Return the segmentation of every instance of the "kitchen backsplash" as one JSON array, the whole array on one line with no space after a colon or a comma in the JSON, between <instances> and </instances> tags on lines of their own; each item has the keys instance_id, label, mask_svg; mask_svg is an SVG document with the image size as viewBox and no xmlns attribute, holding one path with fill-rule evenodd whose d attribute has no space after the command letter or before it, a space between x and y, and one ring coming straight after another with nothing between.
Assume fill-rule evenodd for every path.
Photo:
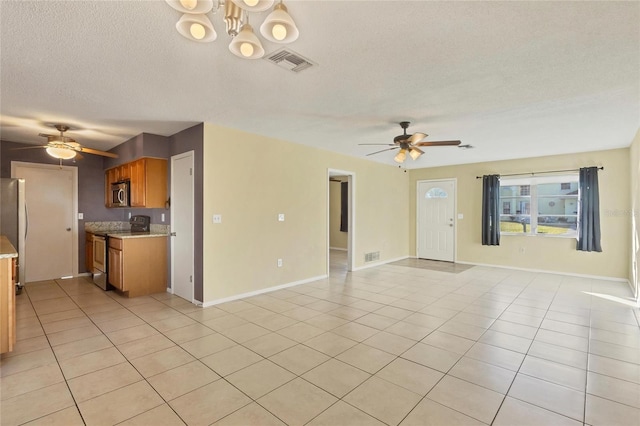
<instances>
[{"instance_id":1,"label":"kitchen backsplash","mask_svg":"<svg viewBox=\"0 0 640 426\"><path fill-rule=\"evenodd\" d=\"M129 230L130 226L129 222L123 221L102 221L98 222L85 222L85 231L91 232L106 231L118 231ZM169 233L170 229L170 225L159 224L155 224L151 223L150 226L150 231L154 233Z\"/></svg>"}]
</instances>

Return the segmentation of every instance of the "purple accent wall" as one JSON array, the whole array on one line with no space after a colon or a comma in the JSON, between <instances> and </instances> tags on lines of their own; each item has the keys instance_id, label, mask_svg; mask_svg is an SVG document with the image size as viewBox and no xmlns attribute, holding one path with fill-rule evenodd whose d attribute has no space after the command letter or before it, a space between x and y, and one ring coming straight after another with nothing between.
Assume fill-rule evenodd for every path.
<instances>
[{"instance_id":1,"label":"purple accent wall","mask_svg":"<svg viewBox=\"0 0 640 426\"><path fill-rule=\"evenodd\" d=\"M119 158L115 159L85 154L82 159L75 162L67 160L62 164L78 167L78 210L84 214L84 220L78 220L78 229L79 271L84 271L85 247L84 221L127 221L128 213L149 215L153 224L170 224L170 209L147 209L105 208L104 203L104 170L143 157L167 158L169 162L171 156L194 150L194 210L195 227L194 244L194 296L196 300L203 301L203 139L204 127L202 123L168 137L146 133L137 136L117 146L110 151L118 154ZM42 149L14 150L32 145L4 141L0 141L0 177L11 177L11 161L18 161L49 164L60 164ZM167 184L167 193L170 193L171 170L169 165L169 176ZM161 216L164 212L166 221L161 222Z\"/></svg>"},{"instance_id":2,"label":"purple accent wall","mask_svg":"<svg viewBox=\"0 0 640 426\"><path fill-rule=\"evenodd\" d=\"M78 250L79 272L84 271L85 251L85 244L84 223L96 221L123 221L126 213L120 209L109 209L104 206L104 170L102 157L88 154L84 154L82 159L76 161L70 160L63 161L63 165L77 167L78 171L78 211L83 213L84 219L78 221ZM16 161L56 165L60 162L49 156L44 149L15 149L33 146L26 144L4 141L0 141L0 177L11 177L11 162Z\"/></svg>"},{"instance_id":3,"label":"purple accent wall","mask_svg":"<svg viewBox=\"0 0 640 426\"><path fill-rule=\"evenodd\" d=\"M204 128L203 124L199 124L190 128L184 130L170 137L171 141L170 148L170 156L179 154L190 151L194 151L194 261L194 297L196 300L203 301L203 140Z\"/></svg>"}]
</instances>

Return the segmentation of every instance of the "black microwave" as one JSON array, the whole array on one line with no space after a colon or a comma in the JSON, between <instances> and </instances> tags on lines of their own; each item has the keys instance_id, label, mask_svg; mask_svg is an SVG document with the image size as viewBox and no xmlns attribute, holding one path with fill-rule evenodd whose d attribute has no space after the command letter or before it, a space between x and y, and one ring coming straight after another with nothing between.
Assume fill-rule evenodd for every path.
<instances>
[{"instance_id":1,"label":"black microwave","mask_svg":"<svg viewBox=\"0 0 640 426\"><path fill-rule=\"evenodd\" d=\"M122 181L120 182L116 182L111 184L111 201L113 207L130 207L129 200L130 192L129 185L129 181Z\"/></svg>"}]
</instances>

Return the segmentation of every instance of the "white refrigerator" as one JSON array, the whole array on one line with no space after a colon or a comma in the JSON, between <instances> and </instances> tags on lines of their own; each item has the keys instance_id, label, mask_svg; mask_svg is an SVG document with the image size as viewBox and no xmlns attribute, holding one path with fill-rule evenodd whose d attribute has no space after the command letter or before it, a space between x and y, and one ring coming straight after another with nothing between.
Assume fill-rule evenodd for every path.
<instances>
[{"instance_id":1,"label":"white refrigerator","mask_svg":"<svg viewBox=\"0 0 640 426\"><path fill-rule=\"evenodd\" d=\"M25 262L25 253L26 241L28 233L28 219L25 195L25 179L20 179L0 178L0 235L5 235L18 252L17 268L16 275L16 286L19 291L24 284L24 280L26 267Z\"/></svg>"}]
</instances>

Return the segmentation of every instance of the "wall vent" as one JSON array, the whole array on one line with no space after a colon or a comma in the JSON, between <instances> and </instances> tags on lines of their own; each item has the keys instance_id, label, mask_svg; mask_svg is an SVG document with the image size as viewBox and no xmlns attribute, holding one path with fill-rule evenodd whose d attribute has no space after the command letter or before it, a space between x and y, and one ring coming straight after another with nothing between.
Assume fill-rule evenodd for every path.
<instances>
[{"instance_id":1,"label":"wall vent","mask_svg":"<svg viewBox=\"0 0 640 426\"><path fill-rule=\"evenodd\" d=\"M365 253L365 263L367 262L378 261L380 258L380 252L378 251L376 252Z\"/></svg>"},{"instance_id":2,"label":"wall vent","mask_svg":"<svg viewBox=\"0 0 640 426\"><path fill-rule=\"evenodd\" d=\"M285 48L265 56L266 60L295 73L298 73L311 67L318 65L291 50Z\"/></svg>"}]
</instances>

